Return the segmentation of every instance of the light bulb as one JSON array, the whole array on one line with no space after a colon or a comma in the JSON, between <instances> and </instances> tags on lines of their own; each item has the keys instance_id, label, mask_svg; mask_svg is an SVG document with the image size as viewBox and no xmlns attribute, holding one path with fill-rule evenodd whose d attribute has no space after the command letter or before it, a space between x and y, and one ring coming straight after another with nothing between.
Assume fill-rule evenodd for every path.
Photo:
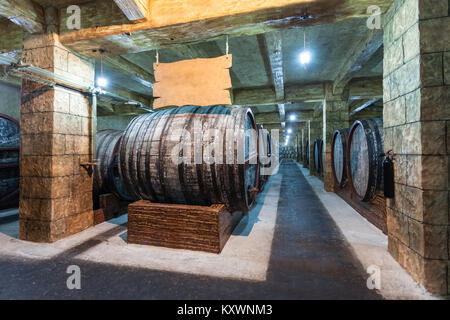
<instances>
[{"instance_id":1,"label":"light bulb","mask_svg":"<svg viewBox=\"0 0 450 320\"><path fill-rule=\"evenodd\" d=\"M108 84L108 83L107 79L103 77L99 77L97 80L97 84L98 86L103 88L107 86Z\"/></svg>"},{"instance_id":2,"label":"light bulb","mask_svg":"<svg viewBox=\"0 0 450 320\"><path fill-rule=\"evenodd\" d=\"M290 135L292 133L292 129L288 129L289 130L287 131Z\"/></svg>"},{"instance_id":3,"label":"light bulb","mask_svg":"<svg viewBox=\"0 0 450 320\"><path fill-rule=\"evenodd\" d=\"M296 115L292 114L294 115L291 115L289 119L292 121L295 121L296 119Z\"/></svg>"},{"instance_id":4,"label":"light bulb","mask_svg":"<svg viewBox=\"0 0 450 320\"><path fill-rule=\"evenodd\" d=\"M301 65L302 64L306 64L310 63L311 59L311 53L309 51L305 50L301 52L299 57Z\"/></svg>"}]
</instances>

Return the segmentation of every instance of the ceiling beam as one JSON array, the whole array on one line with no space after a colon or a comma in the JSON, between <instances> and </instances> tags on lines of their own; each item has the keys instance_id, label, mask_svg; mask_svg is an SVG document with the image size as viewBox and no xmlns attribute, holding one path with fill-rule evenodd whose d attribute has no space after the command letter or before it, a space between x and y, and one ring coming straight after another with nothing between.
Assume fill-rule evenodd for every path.
<instances>
[{"instance_id":1,"label":"ceiling beam","mask_svg":"<svg viewBox=\"0 0 450 320\"><path fill-rule=\"evenodd\" d=\"M382 108L373 110L370 107L363 110L362 111L352 115L350 115L350 121L353 122L353 121L366 119L378 117L383 116L383 112Z\"/></svg>"},{"instance_id":2,"label":"ceiling beam","mask_svg":"<svg viewBox=\"0 0 450 320\"><path fill-rule=\"evenodd\" d=\"M366 101L361 105L356 108L352 111L351 110L350 116L353 116L362 111L373 105L377 102L381 100L381 98L376 98Z\"/></svg>"},{"instance_id":3,"label":"ceiling beam","mask_svg":"<svg viewBox=\"0 0 450 320\"><path fill-rule=\"evenodd\" d=\"M383 81L381 77L373 77L371 78L354 79L348 84L349 94L349 99L366 99L383 98Z\"/></svg>"},{"instance_id":4,"label":"ceiling beam","mask_svg":"<svg viewBox=\"0 0 450 320\"><path fill-rule=\"evenodd\" d=\"M146 107L151 108L153 104L153 97L147 96L142 95L133 91L127 90L123 88L115 86L112 87L107 89L107 91L125 98L140 102L141 103ZM103 101L110 102L114 104L114 99L110 99L106 97L102 97Z\"/></svg>"},{"instance_id":5,"label":"ceiling beam","mask_svg":"<svg viewBox=\"0 0 450 320\"><path fill-rule=\"evenodd\" d=\"M238 105L273 105L292 102L320 102L325 98L324 86L323 82L318 84L292 86L285 86L285 96L282 102L277 100L275 91L273 87L255 88L246 88L233 90L233 98L234 96L233 104Z\"/></svg>"},{"instance_id":6,"label":"ceiling beam","mask_svg":"<svg viewBox=\"0 0 450 320\"><path fill-rule=\"evenodd\" d=\"M281 34L278 30L274 32L271 32L264 35L266 49L263 55L267 57L269 61L270 69L270 74L275 92L275 96L278 101L283 101L285 97L284 84L283 60L282 47L282 39Z\"/></svg>"},{"instance_id":7,"label":"ceiling beam","mask_svg":"<svg viewBox=\"0 0 450 320\"><path fill-rule=\"evenodd\" d=\"M133 21L137 21L147 19L149 10L149 0L113 0L121 10L124 13L128 20Z\"/></svg>"},{"instance_id":8,"label":"ceiling beam","mask_svg":"<svg viewBox=\"0 0 450 320\"><path fill-rule=\"evenodd\" d=\"M109 103L111 102L101 101L99 99L98 103L98 107L97 116L103 116L118 115L122 116L131 115L137 115L141 114L148 113L148 112L142 109L136 107L132 105L128 105L123 103L115 104Z\"/></svg>"},{"instance_id":9,"label":"ceiling beam","mask_svg":"<svg viewBox=\"0 0 450 320\"><path fill-rule=\"evenodd\" d=\"M110 67L112 69L132 77L132 79L136 81L144 86L149 88L153 88L153 84L155 81L154 75L126 59L126 58L119 56L115 57L103 57L102 59L106 66Z\"/></svg>"},{"instance_id":10,"label":"ceiling beam","mask_svg":"<svg viewBox=\"0 0 450 320\"><path fill-rule=\"evenodd\" d=\"M135 81L144 86L148 88L153 88L153 84L155 81L154 75L135 64L131 62L125 58L120 56L114 57L109 57L107 56L102 58L104 65L116 71L126 75ZM14 51L8 52L9 55L13 53L19 56L19 59L21 54L21 50ZM0 34L0 40L4 37Z\"/></svg>"},{"instance_id":11,"label":"ceiling beam","mask_svg":"<svg viewBox=\"0 0 450 320\"><path fill-rule=\"evenodd\" d=\"M266 125L267 124L280 124L282 127L281 123L279 119L279 114L276 112L269 112L265 113L255 113L255 118L257 123ZM292 123L302 122L310 120L313 120L313 117L314 111L310 110L308 111L295 111L297 118L295 121L289 121L290 125Z\"/></svg>"},{"instance_id":12,"label":"ceiling beam","mask_svg":"<svg viewBox=\"0 0 450 320\"><path fill-rule=\"evenodd\" d=\"M29 33L43 33L45 30L45 21L44 12L42 8L30 0L0 0L0 16L5 17L15 24L19 26Z\"/></svg>"},{"instance_id":13,"label":"ceiling beam","mask_svg":"<svg viewBox=\"0 0 450 320\"><path fill-rule=\"evenodd\" d=\"M268 60L270 68L270 73L269 77L272 81L275 93L275 99L278 101L284 101L285 97L284 80L283 63L282 42L281 31L275 31L265 34L264 37L265 49L262 55L264 60ZM279 115L282 127L285 127L285 112L284 103L278 103Z\"/></svg>"},{"instance_id":14,"label":"ceiling beam","mask_svg":"<svg viewBox=\"0 0 450 320\"><path fill-rule=\"evenodd\" d=\"M147 51L159 48L182 44L197 43L220 38L227 34L231 37L260 34L282 29L310 25L336 22L350 19L367 18L367 8L372 4L374 0L278 0L264 1L242 0L237 4L236 0L208 1L207 7L204 0L185 0L181 6L179 0L151 0L149 6L150 18L143 22L128 24L121 22L122 11L105 14L88 3L81 6L82 14L87 6L91 6L88 12L91 19L85 19L82 30L69 30L64 22L67 18L67 14L61 9L61 43L82 54L89 56L99 56L98 48L102 48L110 55L118 55L129 53ZM391 5L393 0L380 0L376 3L384 14ZM306 14L312 18L304 18Z\"/></svg>"},{"instance_id":15,"label":"ceiling beam","mask_svg":"<svg viewBox=\"0 0 450 320\"><path fill-rule=\"evenodd\" d=\"M383 31L376 29L368 29L368 32L364 36L362 40L358 43L353 51L351 51L348 57L345 61L338 74L334 82L333 87L333 94L338 94L342 92L346 86L348 82L352 79L355 73L362 69L362 68L372 57L379 49L383 43Z\"/></svg>"}]
</instances>

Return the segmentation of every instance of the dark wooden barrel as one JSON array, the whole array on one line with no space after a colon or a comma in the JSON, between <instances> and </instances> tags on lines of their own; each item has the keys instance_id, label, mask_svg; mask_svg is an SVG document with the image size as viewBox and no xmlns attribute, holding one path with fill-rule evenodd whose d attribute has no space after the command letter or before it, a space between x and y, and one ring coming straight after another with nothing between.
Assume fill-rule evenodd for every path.
<instances>
[{"instance_id":1,"label":"dark wooden barrel","mask_svg":"<svg viewBox=\"0 0 450 320\"><path fill-rule=\"evenodd\" d=\"M314 143L314 157L315 171L320 174L322 171L322 158L323 140L319 139L316 139Z\"/></svg>"},{"instance_id":2,"label":"dark wooden barrel","mask_svg":"<svg viewBox=\"0 0 450 320\"><path fill-rule=\"evenodd\" d=\"M306 140L305 153L305 158L306 156L305 162L306 160L306 165L309 166L310 157L309 156L310 152L309 147L309 140Z\"/></svg>"},{"instance_id":3,"label":"dark wooden barrel","mask_svg":"<svg viewBox=\"0 0 450 320\"><path fill-rule=\"evenodd\" d=\"M360 201L371 201L375 196L377 190L382 190L383 182L382 165L383 159L382 154L384 153L383 146L384 141L383 132L383 123L382 118L375 118L355 122L351 128L349 133L347 153L349 178L353 190Z\"/></svg>"},{"instance_id":4,"label":"dark wooden barrel","mask_svg":"<svg viewBox=\"0 0 450 320\"><path fill-rule=\"evenodd\" d=\"M336 185L342 188L345 186L348 179L347 172L347 144L349 129L345 127L345 129L336 130L333 134L331 149L331 158L332 170L335 182Z\"/></svg>"},{"instance_id":5,"label":"dark wooden barrel","mask_svg":"<svg viewBox=\"0 0 450 320\"><path fill-rule=\"evenodd\" d=\"M207 107L185 106L185 107L169 109L137 117L128 125L121 142L119 156L119 171L125 188L133 199L146 199L154 202L198 205L225 204L230 211L247 211L254 205L259 182L258 139L255 120L250 108L214 106ZM213 152L216 161L206 157L215 146L219 146L221 153ZM215 129L219 133L212 139L206 129Z\"/></svg>"},{"instance_id":6,"label":"dark wooden barrel","mask_svg":"<svg viewBox=\"0 0 450 320\"><path fill-rule=\"evenodd\" d=\"M20 129L18 121L6 115L0 114L0 209L18 206L19 196L19 186L20 180L19 161L20 135Z\"/></svg>"},{"instance_id":7,"label":"dark wooden barrel","mask_svg":"<svg viewBox=\"0 0 450 320\"><path fill-rule=\"evenodd\" d=\"M131 199L122 184L118 170L118 153L123 132L118 130L103 130L96 133L96 154L98 163L97 164L94 171L94 190L98 195L112 193L122 200L131 200Z\"/></svg>"}]
</instances>

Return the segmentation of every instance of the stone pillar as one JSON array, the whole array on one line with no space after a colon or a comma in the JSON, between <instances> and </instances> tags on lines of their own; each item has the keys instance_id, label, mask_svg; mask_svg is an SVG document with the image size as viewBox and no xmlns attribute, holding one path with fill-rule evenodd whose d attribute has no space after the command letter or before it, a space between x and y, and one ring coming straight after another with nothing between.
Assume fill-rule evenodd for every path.
<instances>
[{"instance_id":1,"label":"stone pillar","mask_svg":"<svg viewBox=\"0 0 450 320\"><path fill-rule=\"evenodd\" d=\"M83 230L93 225L92 184L92 175L79 164L92 161L92 133L93 124L92 109L89 98L79 92L58 87L52 87L23 79L21 110L21 155L20 168L21 172L20 195L20 239L37 242L52 242ZM94 78L94 66L93 62L80 58L60 43L58 35L54 33L44 35L32 36L25 40L22 59L25 64L30 64L69 78L77 82L93 86Z\"/></svg>"},{"instance_id":2,"label":"stone pillar","mask_svg":"<svg viewBox=\"0 0 450 320\"><path fill-rule=\"evenodd\" d=\"M389 252L413 277L433 293L449 294L449 232L449 193L450 111L450 21L448 0L397 0L385 17L384 28L384 113L385 151L393 149L395 156L395 199L387 202L387 221L389 241Z\"/></svg>"},{"instance_id":3,"label":"stone pillar","mask_svg":"<svg viewBox=\"0 0 450 320\"><path fill-rule=\"evenodd\" d=\"M325 177L324 181L325 190L328 192L336 192L331 162L331 146L333 133L337 130L348 127L349 119L349 108L348 99L341 94L333 95L331 83L326 85L326 97L323 103L323 135L325 153L323 161L324 167L324 173Z\"/></svg>"}]
</instances>

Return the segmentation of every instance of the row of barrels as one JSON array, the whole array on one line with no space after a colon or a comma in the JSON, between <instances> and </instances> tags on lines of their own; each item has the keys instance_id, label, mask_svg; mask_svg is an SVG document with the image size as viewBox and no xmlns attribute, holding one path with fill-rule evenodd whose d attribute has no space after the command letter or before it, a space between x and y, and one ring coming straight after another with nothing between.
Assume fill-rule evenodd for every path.
<instances>
[{"instance_id":1,"label":"row of barrels","mask_svg":"<svg viewBox=\"0 0 450 320\"><path fill-rule=\"evenodd\" d=\"M321 139L316 139L314 142L313 155L314 153L314 162L315 172L320 175L321 174L323 173L323 140Z\"/></svg>"},{"instance_id":2,"label":"row of barrels","mask_svg":"<svg viewBox=\"0 0 450 320\"><path fill-rule=\"evenodd\" d=\"M19 196L19 184L20 180L19 163L20 131L19 123L14 119L4 114L0 114L0 209L18 206Z\"/></svg>"},{"instance_id":3,"label":"row of barrels","mask_svg":"<svg viewBox=\"0 0 450 320\"><path fill-rule=\"evenodd\" d=\"M321 139L316 139L313 144L313 150L312 148L313 156L313 160L315 172L319 174L323 173L323 140ZM301 152L300 159L305 162L306 165L309 166L309 160L310 162L309 156L310 152L309 147L309 140L307 139L305 144L302 144L300 150Z\"/></svg>"},{"instance_id":4,"label":"row of barrels","mask_svg":"<svg viewBox=\"0 0 450 320\"><path fill-rule=\"evenodd\" d=\"M298 155L296 148L289 146L283 146L285 147L280 147L280 158L283 159L297 159Z\"/></svg>"},{"instance_id":5,"label":"row of barrels","mask_svg":"<svg viewBox=\"0 0 450 320\"><path fill-rule=\"evenodd\" d=\"M253 114L249 108L214 106L208 107L186 106L179 108L169 109L139 116L133 119L124 132L111 130L99 132L97 136L97 150L98 164L95 170L95 189L99 194L112 192L122 199L132 201L143 199L161 203L200 205L209 205L222 202L231 211L241 211L246 212L252 208L255 203L256 195L267 179L267 170L262 174L262 168L271 166L272 150L273 143L267 130L257 126ZM219 132L218 136L211 137L209 128ZM214 162L203 161L212 155L214 156ZM200 131L196 131L197 125L200 124ZM179 160L174 162L174 156Z\"/></svg>"},{"instance_id":6,"label":"row of barrels","mask_svg":"<svg viewBox=\"0 0 450 320\"><path fill-rule=\"evenodd\" d=\"M336 185L342 188L344 188L348 182L355 193L358 200L366 202L373 200L377 192L383 190L383 164L384 148L383 121L380 116L379 118L368 119L355 122L352 127L335 131L333 135L331 150L332 150L332 169Z\"/></svg>"}]
</instances>

